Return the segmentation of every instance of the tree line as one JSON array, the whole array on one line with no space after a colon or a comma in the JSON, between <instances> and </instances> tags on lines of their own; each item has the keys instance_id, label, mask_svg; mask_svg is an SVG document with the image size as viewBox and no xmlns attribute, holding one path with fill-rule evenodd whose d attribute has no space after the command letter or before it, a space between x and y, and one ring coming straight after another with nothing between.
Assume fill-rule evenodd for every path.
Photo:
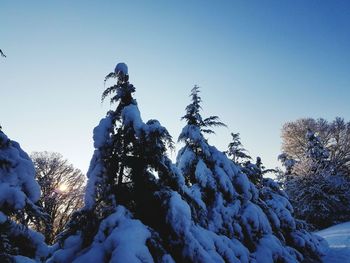
<instances>
[{"instance_id":1,"label":"tree line","mask_svg":"<svg viewBox=\"0 0 350 263\"><path fill-rule=\"evenodd\" d=\"M207 135L214 133L214 128L225 124L216 116L201 117L202 101L199 87L195 86L190 93L191 100L182 119L185 124L177 140L184 146L178 151L176 163L171 162L166 151L174 145L173 139L167 130L156 120L142 121L138 105L132 94L137 90L130 82L127 65L120 62L113 73L107 74L106 81L117 80L102 94L102 99L110 97L111 102L117 104L114 110L110 110L93 131L94 151L88 172L86 186L83 174L56 153L33 153L31 159L17 144L0 131L0 252L2 262L15 262L23 259L50 262L284 262L320 261L326 247L323 239L308 232L308 225L318 226L303 214L298 202L305 200L305 196L300 200L293 194L298 187L307 187L303 183L316 176L329 179L333 176L341 177L345 173L348 162L338 160L345 154L332 147L333 153L329 152L314 127L307 126L306 131L300 131L305 144L290 136L300 144L292 145L284 134L284 153L280 156L286 171L265 168L260 157L253 161L241 143L239 133L232 133L232 140L224 152L209 144ZM278 174L279 182L265 176L267 172ZM343 131L339 131L336 140L343 146ZM290 123L282 129L287 131L295 123ZM291 149L297 149L298 156L294 156ZM335 200L340 191L336 190L333 195ZM318 199L326 197L320 193ZM309 191L301 191L307 196ZM334 146L333 139L328 141Z\"/></svg>"}]
</instances>

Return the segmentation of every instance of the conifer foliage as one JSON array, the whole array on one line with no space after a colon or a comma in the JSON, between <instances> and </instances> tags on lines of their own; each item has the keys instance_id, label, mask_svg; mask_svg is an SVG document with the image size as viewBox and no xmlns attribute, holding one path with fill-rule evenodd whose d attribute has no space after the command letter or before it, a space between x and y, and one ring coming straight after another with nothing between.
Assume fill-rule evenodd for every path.
<instances>
[{"instance_id":1,"label":"conifer foliage","mask_svg":"<svg viewBox=\"0 0 350 263\"><path fill-rule=\"evenodd\" d=\"M165 128L156 120L142 121L136 100L132 96L136 89L129 81L128 69L124 63L119 63L114 72L107 75L106 79L116 78L118 82L103 93L103 99L112 95L111 101L117 103L116 109L108 112L95 129L93 137L95 150L90 165L84 207L73 216L48 262L199 262L298 262L304 260L318 260L321 255L322 246L321 240L307 232L292 217L292 208L286 196L273 181L266 180L263 187L258 189L249 179L239 166L229 159L225 154L209 144L205 135L213 133L212 127L224 125L217 116L201 118L201 100L198 86L194 87L191 92L191 102L187 107L184 119L186 123L179 137L184 146L178 153L176 165L172 164L165 151L173 145L172 138Z\"/></svg>"},{"instance_id":2,"label":"conifer foliage","mask_svg":"<svg viewBox=\"0 0 350 263\"><path fill-rule=\"evenodd\" d=\"M249 178L251 172L245 175L244 171L248 171L246 163L241 165L237 164L229 159L226 155L209 144L201 129L200 122L194 123L192 119L203 119L198 112L193 111L193 116L189 116L187 109L199 108L197 98L192 95L192 102L186 109L186 125L179 136L180 140L185 142L185 146L180 150L177 159L177 166L186 179L187 190L194 201L188 203L190 207L191 215L194 225L190 232L195 233L195 239L188 243L199 244L199 248L192 248L197 252L193 254L185 248L189 262L214 262L218 260L225 262L296 262L304 260L318 259L322 253L322 246L319 239L305 231L302 227L293 217L293 209L286 196L277 184L270 179L262 179L258 189ZM254 174L263 175L263 167L257 163ZM208 244L221 244L212 247ZM236 146L240 147L241 143L229 146Z\"/></svg>"},{"instance_id":3,"label":"conifer foliage","mask_svg":"<svg viewBox=\"0 0 350 263\"><path fill-rule=\"evenodd\" d=\"M106 78L117 78L117 84L107 88L103 94L102 99L109 95L113 96L111 101L118 103L116 110L108 112L106 117L101 120L99 124L94 130L94 143L95 151L87 174L88 178L87 188L85 196L85 207L76 213L61 236L60 246L51 258L49 262L161 262L172 262L162 245L161 237L152 227L160 228L164 225L160 212L162 200L160 200L161 181L166 181L170 183L175 180L163 179L167 174L171 173L171 163L165 153L168 147L172 147L172 139L166 129L160 125L157 120L151 120L146 123L142 121L136 100L131 96L135 89L130 83L126 65L122 63L117 65L115 72L108 74Z\"/></svg>"},{"instance_id":4,"label":"conifer foliage","mask_svg":"<svg viewBox=\"0 0 350 263\"><path fill-rule=\"evenodd\" d=\"M0 262L13 262L17 260L23 260L29 262L30 258L38 261L43 260L47 256L48 250L42 235L27 227L28 221L35 222L39 220L45 220L47 216L36 203L40 197L40 189L38 184L35 179L35 172L33 164L27 154L23 151L18 143L9 139L0 129Z\"/></svg>"},{"instance_id":5,"label":"conifer foliage","mask_svg":"<svg viewBox=\"0 0 350 263\"><path fill-rule=\"evenodd\" d=\"M244 163L252 159L251 156L249 156L246 149L244 149L240 139L240 134L238 133L231 133L232 139L228 146L228 150L227 152L228 156L232 159L233 162L238 163Z\"/></svg>"}]
</instances>

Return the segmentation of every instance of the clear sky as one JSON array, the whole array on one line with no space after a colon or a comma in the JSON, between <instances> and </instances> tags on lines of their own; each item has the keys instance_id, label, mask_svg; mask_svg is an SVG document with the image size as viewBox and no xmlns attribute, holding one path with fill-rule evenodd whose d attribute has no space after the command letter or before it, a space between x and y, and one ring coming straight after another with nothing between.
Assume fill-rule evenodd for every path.
<instances>
[{"instance_id":1,"label":"clear sky","mask_svg":"<svg viewBox=\"0 0 350 263\"><path fill-rule=\"evenodd\" d=\"M280 151L280 130L283 123L303 117L323 117L330 120L339 115L349 121L350 108L350 1L285 1L159 1L31 1L1 0L0 5L0 47L6 55L6 59L0 58L0 122L5 133L11 138L18 141L27 152L44 150L60 152L76 166L86 172L93 152L92 130L110 107L108 102L100 103L104 76L111 71L117 62L127 62L131 79L137 90L135 95L144 120L158 119L176 139L184 124L180 120L189 101L188 94L195 83L202 87L204 116L218 115L228 128L218 128L216 136L210 136L209 142L224 150L230 140L230 132L240 132L243 143L253 157L259 155L267 166L273 167L278 164L276 158Z\"/></svg>"}]
</instances>

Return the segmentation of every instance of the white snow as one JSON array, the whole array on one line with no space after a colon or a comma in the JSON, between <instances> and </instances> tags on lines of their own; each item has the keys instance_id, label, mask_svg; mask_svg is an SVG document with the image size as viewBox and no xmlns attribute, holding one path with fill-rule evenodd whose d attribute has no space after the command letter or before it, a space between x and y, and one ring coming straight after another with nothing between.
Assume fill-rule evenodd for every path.
<instances>
[{"instance_id":1,"label":"white snow","mask_svg":"<svg viewBox=\"0 0 350 263\"><path fill-rule=\"evenodd\" d=\"M27 257L16 255L18 256L14 256L13 259L15 263L36 263L38 262L34 260Z\"/></svg>"},{"instance_id":2,"label":"white snow","mask_svg":"<svg viewBox=\"0 0 350 263\"><path fill-rule=\"evenodd\" d=\"M350 221L345 223L339 224L320 231L315 233L315 234L320 236L324 238L329 244L329 248L326 255L323 259L325 263L345 263L350 262Z\"/></svg>"},{"instance_id":3,"label":"white snow","mask_svg":"<svg viewBox=\"0 0 350 263\"><path fill-rule=\"evenodd\" d=\"M206 156L209 156L209 148L207 143L201 132L200 128L194 125L189 125L188 123L182 130L179 136L179 141L188 140L193 144L194 144L200 147L203 152Z\"/></svg>"},{"instance_id":4,"label":"white snow","mask_svg":"<svg viewBox=\"0 0 350 263\"><path fill-rule=\"evenodd\" d=\"M186 147L185 147L181 149L180 150L177 156L177 167L182 173L186 173L189 166L195 161L196 157L194 153L190 148Z\"/></svg>"},{"instance_id":5,"label":"white snow","mask_svg":"<svg viewBox=\"0 0 350 263\"><path fill-rule=\"evenodd\" d=\"M112 124L112 120L111 116L106 116L105 118L101 119L99 125L94 128L93 133L94 146L96 149L101 147L107 143L108 143L109 137L110 132L113 127Z\"/></svg>"},{"instance_id":6,"label":"white snow","mask_svg":"<svg viewBox=\"0 0 350 263\"><path fill-rule=\"evenodd\" d=\"M241 217L241 224L246 230L249 236L254 236L261 233L266 234L273 232L269 223L268 219L259 206L256 205L248 201L246 205L243 209Z\"/></svg>"},{"instance_id":7,"label":"white snow","mask_svg":"<svg viewBox=\"0 0 350 263\"><path fill-rule=\"evenodd\" d=\"M126 75L128 75L128 68L126 64L124 63L118 63L115 68L115 74L119 74L117 73L121 72Z\"/></svg>"},{"instance_id":8,"label":"white snow","mask_svg":"<svg viewBox=\"0 0 350 263\"><path fill-rule=\"evenodd\" d=\"M145 128L146 130L145 125L142 120L141 117L140 112L137 106L138 105L130 104L124 108L122 112L123 124L126 126L132 126L136 134L136 136L140 136L141 133Z\"/></svg>"},{"instance_id":9,"label":"white snow","mask_svg":"<svg viewBox=\"0 0 350 263\"><path fill-rule=\"evenodd\" d=\"M99 229L90 248L75 260L72 262L77 263L85 263L104 262L105 257L111 256L109 262L117 263L130 262L130 263L153 262L152 257L146 245L146 241L151 235L150 231L138 220L131 219L128 211L123 206L118 206L115 213L113 213L101 222Z\"/></svg>"},{"instance_id":10,"label":"white snow","mask_svg":"<svg viewBox=\"0 0 350 263\"><path fill-rule=\"evenodd\" d=\"M278 261L283 259L282 263L283 262L294 263L298 262L293 254L296 252L291 249L288 249L288 247L283 247L280 242L275 236L271 235L264 235L259 241L255 254L257 262L261 263L265 263L278 262Z\"/></svg>"},{"instance_id":11,"label":"white snow","mask_svg":"<svg viewBox=\"0 0 350 263\"><path fill-rule=\"evenodd\" d=\"M9 225L4 234L10 237L24 237L26 242L30 242L34 249L35 255L34 254L35 260L46 257L48 253L48 248L44 241L43 235L21 225L11 217L14 211L18 211L25 210L27 206L31 207L34 211L39 211L34 203L38 201L40 197L40 188L38 183L35 179L35 171L33 163L27 154L23 151L18 143L9 139L4 133L0 131L0 215L0 224L4 223L6 220ZM13 258L15 262L34 262L24 256L23 258L20 254L14 258ZM19 248L19 253L22 253L21 248Z\"/></svg>"},{"instance_id":12,"label":"white snow","mask_svg":"<svg viewBox=\"0 0 350 263\"><path fill-rule=\"evenodd\" d=\"M0 207L3 207L5 204L11 207L16 210L20 210L24 208L26 203L26 197L25 195L18 186L12 186L6 183L2 183L1 185L0 183Z\"/></svg>"},{"instance_id":13,"label":"white snow","mask_svg":"<svg viewBox=\"0 0 350 263\"><path fill-rule=\"evenodd\" d=\"M95 198L97 193L95 191L96 184L101 183L102 177L104 171L102 158L101 153L104 147L108 146L110 141L111 132L113 128L112 121L112 116L108 115L100 121L98 125L94 128L93 133L93 137L95 150L92 159L91 158L89 169L87 173L88 180L85 193L85 207L90 210L95 204Z\"/></svg>"},{"instance_id":14,"label":"white snow","mask_svg":"<svg viewBox=\"0 0 350 263\"><path fill-rule=\"evenodd\" d=\"M131 214L124 206L117 206L115 212L102 221L91 245L79 253L82 241L80 235L71 236L65 240L63 248L56 251L51 259L49 259L48 263L58 262L63 263L69 262L80 263L87 263L104 262L108 257L108 262L115 263L122 263L126 262L135 263L152 263L154 262L151 254L146 244L148 239L151 237L151 232L141 221L131 218ZM169 254L165 254L164 257L164 262L173 262Z\"/></svg>"},{"instance_id":15,"label":"white snow","mask_svg":"<svg viewBox=\"0 0 350 263\"><path fill-rule=\"evenodd\" d=\"M196 167L195 174L196 179L202 188L203 187L207 187L211 189L216 189L216 184L214 178L213 180L213 175L211 171L208 168L202 160L199 160L199 161Z\"/></svg>"},{"instance_id":16,"label":"white snow","mask_svg":"<svg viewBox=\"0 0 350 263\"><path fill-rule=\"evenodd\" d=\"M78 233L77 235L72 235L67 238L64 243L63 248L58 250L54 252L53 256L47 260L47 263L64 262L72 262L76 253L78 253L78 251L80 251L82 245L82 241L81 237Z\"/></svg>"},{"instance_id":17,"label":"white snow","mask_svg":"<svg viewBox=\"0 0 350 263\"><path fill-rule=\"evenodd\" d=\"M35 179L35 172L33 164L28 155L22 150L17 142L9 140L4 133L0 132L0 143L5 146L1 148L0 159L9 163L9 166L4 169L0 169L0 184L2 187L0 191L0 207L6 203L16 209L23 209L26 197L34 203L38 201L40 197L40 189L39 185Z\"/></svg>"},{"instance_id":18,"label":"white snow","mask_svg":"<svg viewBox=\"0 0 350 263\"><path fill-rule=\"evenodd\" d=\"M0 224L2 224L7 221L7 217L4 213L0 211Z\"/></svg>"},{"instance_id":19,"label":"white snow","mask_svg":"<svg viewBox=\"0 0 350 263\"><path fill-rule=\"evenodd\" d=\"M169 202L169 209L167 217L167 221L172 224L173 229L177 233L183 233L188 232L191 224L191 212L190 208L187 203L182 200L181 196L176 192L172 192L172 195Z\"/></svg>"}]
</instances>

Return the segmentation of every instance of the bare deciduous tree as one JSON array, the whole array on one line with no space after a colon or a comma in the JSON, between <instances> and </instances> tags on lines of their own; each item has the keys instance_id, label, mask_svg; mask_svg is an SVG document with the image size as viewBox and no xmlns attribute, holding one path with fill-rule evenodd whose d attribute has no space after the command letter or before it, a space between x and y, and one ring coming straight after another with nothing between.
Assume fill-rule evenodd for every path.
<instances>
[{"instance_id":1,"label":"bare deciduous tree","mask_svg":"<svg viewBox=\"0 0 350 263\"><path fill-rule=\"evenodd\" d=\"M337 117L334 121L330 122L322 118L318 119L306 118L284 124L282 131L282 151L295 160L301 160L305 154L307 147L307 139L305 135L309 129L315 132L323 145L329 150L329 158L330 160L337 170L349 175L350 177L350 122L345 122L344 119Z\"/></svg>"},{"instance_id":2,"label":"bare deciduous tree","mask_svg":"<svg viewBox=\"0 0 350 263\"><path fill-rule=\"evenodd\" d=\"M38 231L42 232L45 236L47 243L52 244L57 234L61 232L69 219L72 213L82 207L83 203L83 197L85 181L85 177L80 170L75 168L59 153L43 152L35 152L30 154L36 170L36 177L41 187L42 194L40 201L44 211L51 216L48 224L42 223L35 226Z\"/></svg>"}]
</instances>

